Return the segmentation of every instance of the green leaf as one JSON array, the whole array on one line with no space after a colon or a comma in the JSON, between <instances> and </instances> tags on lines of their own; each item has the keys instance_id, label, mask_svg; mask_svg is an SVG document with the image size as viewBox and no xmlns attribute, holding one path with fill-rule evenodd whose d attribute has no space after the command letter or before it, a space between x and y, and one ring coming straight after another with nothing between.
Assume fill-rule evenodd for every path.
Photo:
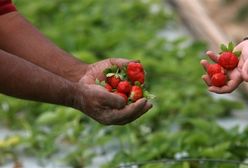
<instances>
[{"instance_id":1,"label":"green leaf","mask_svg":"<svg viewBox=\"0 0 248 168\"><path fill-rule=\"evenodd\" d=\"M189 163L185 161L184 163L183 161L183 164L182 168L190 168L190 167Z\"/></svg>"},{"instance_id":2,"label":"green leaf","mask_svg":"<svg viewBox=\"0 0 248 168\"><path fill-rule=\"evenodd\" d=\"M229 42L228 47L228 51L232 52L234 50L234 46L233 42Z\"/></svg>"},{"instance_id":3,"label":"green leaf","mask_svg":"<svg viewBox=\"0 0 248 168\"><path fill-rule=\"evenodd\" d=\"M133 83L137 86L140 86L141 88L141 83L139 81L135 81L135 83Z\"/></svg>"},{"instance_id":4,"label":"green leaf","mask_svg":"<svg viewBox=\"0 0 248 168\"><path fill-rule=\"evenodd\" d=\"M113 65L111 68L112 72L118 73L119 71L119 67L117 65Z\"/></svg>"},{"instance_id":5,"label":"green leaf","mask_svg":"<svg viewBox=\"0 0 248 168\"><path fill-rule=\"evenodd\" d=\"M101 81L100 85L104 87L106 84L106 82L105 81Z\"/></svg>"},{"instance_id":6,"label":"green leaf","mask_svg":"<svg viewBox=\"0 0 248 168\"><path fill-rule=\"evenodd\" d=\"M38 123L36 124L42 125L55 124L59 119L59 115L58 117L57 113L50 111L49 112L45 112L40 116L38 117L36 121Z\"/></svg>"},{"instance_id":7,"label":"green leaf","mask_svg":"<svg viewBox=\"0 0 248 168\"><path fill-rule=\"evenodd\" d=\"M227 49L226 45L222 44L221 45L220 47L223 52L228 51L228 47Z\"/></svg>"},{"instance_id":8,"label":"green leaf","mask_svg":"<svg viewBox=\"0 0 248 168\"><path fill-rule=\"evenodd\" d=\"M95 82L97 85L100 85L100 80L98 79L96 79Z\"/></svg>"},{"instance_id":9,"label":"green leaf","mask_svg":"<svg viewBox=\"0 0 248 168\"><path fill-rule=\"evenodd\" d=\"M110 68L106 68L103 72L105 76L109 73L112 73L112 69Z\"/></svg>"},{"instance_id":10,"label":"green leaf","mask_svg":"<svg viewBox=\"0 0 248 168\"><path fill-rule=\"evenodd\" d=\"M241 57L240 56L242 52L240 51L235 51L234 53L237 57Z\"/></svg>"},{"instance_id":11,"label":"green leaf","mask_svg":"<svg viewBox=\"0 0 248 168\"><path fill-rule=\"evenodd\" d=\"M156 96L150 93L146 90L143 92L145 98L149 99L153 99L157 97Z\"/></svg>"},{"instance_id":12,"label":"green leaf","mask_svg":"<svg viewBox=\"0 0 248 168\"><path fill-rule=\"evenodd\" d=\"M96 84L104 87L106 84L106 82L105 81L101 81L98 79L96 79Z\"/></svg>"}]
</instances>

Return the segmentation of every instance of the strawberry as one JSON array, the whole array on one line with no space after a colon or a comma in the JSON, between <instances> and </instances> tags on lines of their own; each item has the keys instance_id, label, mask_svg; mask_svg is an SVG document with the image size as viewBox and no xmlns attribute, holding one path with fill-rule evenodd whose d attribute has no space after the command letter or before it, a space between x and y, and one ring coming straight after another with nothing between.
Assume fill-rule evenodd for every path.
<instances>
[{"instance_id":1,"label":"strawberry","mask_svg":"<svg viewBox=\"0 0 248 168\"><path fill-rule=\"evenodd\" d=\"M129 98L130 98L131 101L134 102L143 97L143 91L141 87L137 86L132 86Z\"/></svg>"},{"instance_id":2,"label":"strawberry","mask_svg":"<svg viewBox=\"0 0 248 168\"><path fill-rule=\"evenodd\" d=\"M112 91L112 88L110 84L106 83L104 87L110 92Z\"/></svg>"},{"instance_id":3,"label":"strawberry","mask_svg":"<svg viewBox=\"0 0 248 168\"><path fill-rule=\"evenodd\" d=\"M127 76L129 80L133 83L135 83L137 81L141 83L142 85L144 82L145 75L144 70L142 64L134 62L130 62L127 66Z\"/></svg>"},{"instance_id":4,"label":"strawberry","mask_svg":"<svg viewBox=\"0 0 248 168\"><path fill-rule=\"evenodd\" d=\"M208 64L207 71L208 74L211 78L214 74L219 73L224 73L224 71L223 67L222 67L218 64L210 64L209 66Z\"/></svg>"},{"instance_id":5,"label":"strawberry","mask_svg":"<svg viewBox=\"0 0 248 168\"><path fill-rule=\"evenodd\" d=\"M107 77L107 80L106 78L108 85L109 83L112 87L113 88L117 88L118 85L121 80L120 78L115 76L114 74L113 76Z\"/></svg>"},{"instance_id":6,"label":"strawberry","mask_svg":"<svg viewBox=\"0 0 248 168\"><path fill-rule=\"evenodd\" d=\"M220 56L218 62L221 66L228 70L231 70L235 68L238 64L239 60L238 58L234 53L230 52L223 52Z\"/></svg>"},{"instance_id":7,"label":"strawberry","mask_svg":"<svg viewBox=\"0 0 248 168\"><path fill-rule=\"evenodd\" d=\"M126 103L128 102L128 98L126 94L116 91L114 93L118 95L123 97L124 98Z\"/></svg>"},{"instance_id":8,"label":"strawberry","mask_svg":"<svg viewBox=\"0 0 248 168\"><path fill-rule=\"evenodd\" d=\"M213 86L220 87L224 86L226 84L227 78L225 74L223 73L217 73L213 75L211 79L211 83Z\"/></svg>"},{"instance_id":9,"label":"strawberry","mask_svg":"<svg viewBox=\"0 0 248 168\"><path fill-rule=\"evenodd\" d=\"M221 53L218 60L218 64L219 64L224 68L228 70L232 70L232 69L236 68L239 62L238 56L242 53L240 52L233 52L234 46L232 42L231 42L227 45L229 46L226 46L222 44L221 47L222 52Z\"/></svg>"},{"instance_id":10,"label":"strawberry","mask_svg":"<svg viewBox=\"0 0 248 168\"><path fill-rule=\"evenodd\" d=\"M131 84L127 81L123 81L119 82L119 83L117 87L117 91L121 93L129 94L129 93L131 89Z\"/></svg>"}]
</instances>

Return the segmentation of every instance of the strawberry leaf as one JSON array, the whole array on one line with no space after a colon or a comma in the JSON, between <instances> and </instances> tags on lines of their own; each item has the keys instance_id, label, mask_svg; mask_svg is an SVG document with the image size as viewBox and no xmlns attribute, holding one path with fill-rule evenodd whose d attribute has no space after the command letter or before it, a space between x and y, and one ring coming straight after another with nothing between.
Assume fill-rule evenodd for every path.
<instances>
[{"instance_id":1,"label":"strawberry leaf","mask_svg":"<svg viewBox=\"0 0 248 168\"><path fill-rule=\"evenodd\" d=\"M139 86L141 87L141 83L139 81L135 81L134 85Z\"/></svg>"},{"instance_id":2,"label":"strawberry leaf","mask_svg":"<svg viewBox=\"0 0 248 168\"><path fill-rule=\"evenodd\" d=\"M112 73L112 69L110 68L106 68L103 72L105 76L109 73Z\"/></svg>"},{"instance_id":3,"label":"strawberry leaf","mask_svg":"<svg viewBox=\"0 0 248 168\"><path fill-rule=\"evenodd\" d=\"M105 69L104 72L105 77L108 73L114 73L118 72L118 68L119 69L116 65L114 65L110 67Z\"/></svg>"},{"instance_id":4,"label":"strawberry leaf","mask_svg":"<svg viewBox=\"0 0 248 168\"><path fill-rule=\"evenodd\" d=\"M241 51L235 51L234 54L235 55L238 57L241 55Z\"/></svg>"},{"instance_id":5,"label":"strawberry leaf","mask_svg":"<svg viewBox=\"0 0 248 168\"><path fill-rule=\"evenodd\" d=\"M124 78L124 74L120 74L122 73L118 74L118 76L123 82Z\"/></svg>"},{"instance_id":6,"label":"strawberry leaf","mask_svg":"<svg viewBox=\"0 0 248 168\"><path fill-rule=\"evenodd\" d=\"M146 90L143 92L145 98L148 99L152 99L156 98L156 96L150 93Z\"/></svg>"},{"instance_id":7,"label":"strawberry leaf","mask_svg":"<svg viewBox=\"0 0 248 168\"><path fill-rule=\"evenodd\" d=\"M108 73L107 72L106 77L110 77L115 75L115 73Z\"/></svg>"},{"instance_id":8,"label":"strawberry leaf","mask_svg":"<svg viewBox=\"0 0 248 168\"><path fill-rule=\"evenodd\" d=\"M98 79L96 79L95 83L98 85L105 87L106 83L105 81L101 81Z\"/></svg>"},{"instance_id":9,"label":"strawberry leaf","mask_svg":"<svg viewBox=\"0 0 248 168\"><path fill-rule=\"evenodd\" d=\"M229 41L228 48L227 47L228 51L232 52L234 49L234 45L231 41L230 43Z\"/></svg>"},{"instance_id":10,"label":"strawberry leaf","mask_svg":"<svg viewBox=\"0 0 248 168\"><path fill-rule=\"evenodd\" d=\"M100 83L99 79L96 79L95 82L97 85L100 85Z\"/></svg>"},{"instance_id":11,"label":"strawberry leaf","mask_svg":"<svg viewBox=\"0 0 248 168\"><path fill-rule=\"evenodd\" d=\"M106 84L106 82L105 81L101 81L100 85L104 87Z\"/></svg>"},{"instance_id":12,"label":"strawberry leaf","mask_svg":"<svg viewBox=\"0 0 248 168\"><path fill-rule=\"evenodd\" d=\"M118 73L119 71L119 67L117 65L113 65L111 68L112 72L114 73Z\"/></svg>"},{"instance_id":13,"label":"strawberry leaf","mask_svg":"<svg viewBox=\"0 0 248 168\"><path fill-rule=\"evenodd\" d=\"M122 68L119 74L121 79L122 80L126 80L127 78L126 70L125 72Z\"/></svg>"},{"instance_id":14,"label":"strawberry leaf","mask_svg":"<svg viewBox=\"0 0 248 168\"><path fill-rule=\"evenodd\" d=\"M222 44L221 45L220 47L223 52L228 51L228 47L227 49L226 45Z\"/></svg>"}]
</instances>

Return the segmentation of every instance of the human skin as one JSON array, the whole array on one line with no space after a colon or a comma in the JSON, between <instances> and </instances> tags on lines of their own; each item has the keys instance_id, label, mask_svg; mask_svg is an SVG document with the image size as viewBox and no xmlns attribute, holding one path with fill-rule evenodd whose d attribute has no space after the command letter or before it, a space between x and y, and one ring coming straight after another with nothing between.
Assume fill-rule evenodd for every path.
<instances>
[{"instance_id":1,"label":"human skin","mask_svg":"<svg viewBox=\"0 0 248 168\"><path fill-rule=\"evenodd\" d=\"M55 44L47 38L18 12L11 12L4 15L0 16L0 38L1 36L0 45L0 49L4 50L15 55L35 64L70 81L79 81L84 74L87 67L89 65L81 61L80 61L67 52L60 48Z\"/></svg>"},{"instance_id":2,"label":"human skin","mask_svg":"<svg viewBox=\"0 0 248 168\"><path fill-rule=\"evenodd\" d=\"M141 99L136 102L126 106L125 101L122 97L109 92L102 87L94 84L94 79L97 78L101 79L102 75L97 71L101 71L104 68L109 66L111 62L111 59L104 60L96 64L92 64L90 69L78 83L72 82L65 79L23 59L2 50L0 50L0 92L7 95L29 100L39 101L49 103L61 105L75 108L83 112L100 123L106 125L122 125L133 121L149 110L153 106L145 99Z\"/></svg>"},{"instance_id":3,"label":"human skin","mask_svg":"<svg viewBox=\"0 0 248 168\"><path fill-rule=\"evenodd\" d=\"M17 12L12 12L7 14L0 16L0 38L1 36L0 46L1 50L0 55L1 59L0 63L1 67L0 71L1 83L2 83L0 92L8 95L26 99L62 105L76 108L100 123L106 125L122 125L134 121L150 109L153 105L145 99L141 99L138 101L127 106L122 97L106 91L105 89L94 84L96 79L103 79L103 70L113 65L121 66L130 62L130 60L115 58L103 60L92 64L87 64L78 60L68 53L54 44L41 33L30 23L22 16Z\"/></svg>"},{"instance_id":4,"label":"human skin","mask_svg":"<svg viewBox=\"0 0 248 168\"><path fill-rule=\"evenodd\" d=\"M237 67L235 69L228 71L227 72L228 77L229 79L227 83L227 84L222 87L216 87L211 85L210 78L208 74L207 73L202 76L202 78L205 82L208 87L208 90L211 92L217 93L219 94L230 93L232 92L244 81L248 82L248 40L245 40L237 45L234 50L235 51L241 51L241 55L239 59L239 63ZM218 55L211 51L207 51L206 53L208 56L212 61L217 63L218 61L219 56ZM210 63L206 60L204 59L200 62L205 70L206 71L209 64Z\"/></svg>"}]
</instances>

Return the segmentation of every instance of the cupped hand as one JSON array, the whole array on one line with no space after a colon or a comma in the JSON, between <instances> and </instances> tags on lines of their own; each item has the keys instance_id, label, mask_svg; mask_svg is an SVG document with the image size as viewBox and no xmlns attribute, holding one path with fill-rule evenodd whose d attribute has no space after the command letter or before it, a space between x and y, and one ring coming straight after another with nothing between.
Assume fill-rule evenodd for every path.
<instances>
[{"instance_id":1,"label":"cupped hand","mask_svg":"<svg viewBox=\"0 0 248 168\"><path fill-rule=\"evenodd\" d=\"M212 92L220 94L226 93L230 93L236 89L242 81L241 73L239 69L240 68L236 68L230 71L227 71L228 80L226 84L227 85L225 85L221 87L212 86L210 77L207 73L205 74L202 77L202 78L205 82L208 87L208 89L211 93ZM218 56L214 53L212 51L208 51L206 54L210 57L211 60L217 63L218 61ZM206 60L201 60L201 62L200 62L205 70L207 72L207 68L209 64L210 63Z\"/></svg>"},{"instance_id":2,"label":"cupped hand","mask_svg":"<svg viewBox=\"0 0 248 168\"><path fill-rule=\"evenodd\" d=\"M230 93L233 91L244 81L248 82L248 40L245 40L237 45L234 49L234 51L241 51L241 55L239 59L239 63L237 67L234 69L230 71L227 71L228 79L229 79L226 85L222 87L219 87L211 86L210 78L208 74L203 75L202 78L208 86L208 90L212 92L219 93L219 94L226 93ZM210 58L213 61L217 63L218 61L218 56L214 53L212 51L208 51L207 54ZM206 71L209 64L207 60L201 60L201 63L205 70Z\"/></svg>"},{"instance_id":3,"label":"cupped hand","mask_svg":"<svg viewBox=\"0 0 248 168\"><path fill-rule=\"evenodd\" d=\"M100 123L106 125L121 125L126 124L135 120L149 110L153 105L144 98L139 100L134 103L127 105L124 99L120 96L109 92L103 87L95 84L96 79L99 79L101 81L105 79L103 72L105 69L114 65L121 66L130 62L130 60L114 58L111 58L94 63L89 65L85 74L80 80L77 85L77 88L79 88L79 92L77 97L74 101L74 106L85 113L87 115L94 119Z\"/></svg>"}]
</instances>

